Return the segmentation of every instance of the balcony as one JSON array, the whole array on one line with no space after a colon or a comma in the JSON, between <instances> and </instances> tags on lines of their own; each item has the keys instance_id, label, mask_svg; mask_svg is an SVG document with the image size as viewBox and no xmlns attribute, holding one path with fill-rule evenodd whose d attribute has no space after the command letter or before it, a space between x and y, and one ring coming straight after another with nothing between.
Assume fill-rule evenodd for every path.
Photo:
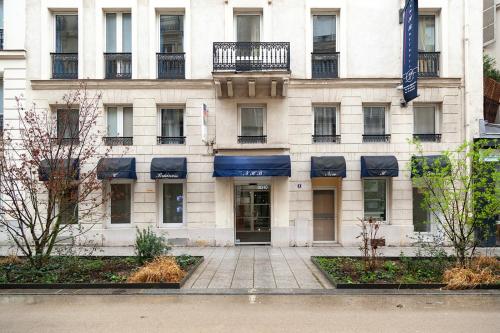
<instances>
[{"instance_id":1,"label":"balcony","mask_svg":"<svg viewBox=\"0 0 500 333\"><path fill-rule=\"evenodd\" d=\"M79 138L55 137L56 138L51 138L53 146L77 146L81 143L80 142Z\"/></svg>"},{"instance_id":2,"label":"balcony","mask_svg":"<svg viewBox=\"0 0 500 333\"><path fill-rule=\"evenodd\" d=\"M339 66L339 62L340 52L334 53L312 53L312 79L327 79L338 78Z\"/></svg>"},{"instance_id":3,"label":"balcony","mask_svg":"<svg viewBox=\"0 0 500 333\"><path fill-rule=\"evenodd\" d=\"M105 145L108 146L129 146L133 145L133 137L104 137L103 140Z\"/></svg>"},{"instance_id":4,"label":"balcony","mask_svg":"<svg viewBox=\"0 0 500 333\"><path fill-rule=\"evenodd\" d=\"M368 143L376 143L381 142L386 143L390 142L391 135L389 134L386 134L382 135L363 135L363 142Z\"/></svg>"},{"instance_id":5,"label":"balcony","mask_svg":"<svg viewBox=\"0 0 500 333\"><path fill-rule=\"evenodd\" d=\"M132 53L104 53L105 67L105 79L132 79Z\"/></svg>"},{"instance_id":6,"label":"balcony","mask_svg":"<svg viewBox=\"0 0 500 333\"><path fill-rule=\"evenodd\" d=\"M312 139L313 143L340 143L341 141L341 136L339 135L312 135Z\"/></svg>"},{"instance_id":7,"label":"balcony","mask_svg":"<svg viewBox=\"0 0 500 333\"><path fill-rule=\"evenodd\" d=\"M441 134L413 134L413 138L422 142L441 142Z\"/></svg>"},{"instance_id":8,"label":"balcony","mask_svg":"<svg viewBox=\"0 0 500 333\"><path fill-rule=\"evenodd\" d=\"M3 50L4 40L4 29L0 29L0 50Z\"/></svg>"},{"instance_id":9,"label":"balcony","mask_svg":"<svg viewBox=\"0 0 500 333\"><path fill-rule=\"evenodd\" d=\"M185 53L157 53L157 71L158 79L185 79Z\"/></svg>"},{"instance_id":10,"label":"balcony","mask_svg":"<svg viewBox=\"0 0 500 333\"><path fill-rule=\"evenodd\" d=\"M51 53L52 63L52 79L78 79L78 53Z\"/></svg>"},{"instance_id":11,"label":"balcony","mask_svg":"<svg viewBox=\"0 0 500 333\"><path fill-rule=\"evenodd\" d=\"M176 137L158 136L157 139L157 143L160 144L185 144L185 136Z\"/></svg>"},{"instance_id":12,"label":"balcony","mask_svg":"<svg viewBox=\"0 0 500 333\"><path fill-rule=\"evenodd\" d=\"M267 141L267 136L263 135L265 136L238 136L238 143L241 144L265 144Z\"/></svg>"},{"instance_id":13,"label":"balcony","mask_svg":"<svg viewBox=\"0 0 500 333\"><path fill-rule=\"evenodd\" d=\"M419 72L418 74L420 78L424 78L439 77L440 73L440 52L419 52L418 58L418 62Z\"/></svg>"}]
</instances>

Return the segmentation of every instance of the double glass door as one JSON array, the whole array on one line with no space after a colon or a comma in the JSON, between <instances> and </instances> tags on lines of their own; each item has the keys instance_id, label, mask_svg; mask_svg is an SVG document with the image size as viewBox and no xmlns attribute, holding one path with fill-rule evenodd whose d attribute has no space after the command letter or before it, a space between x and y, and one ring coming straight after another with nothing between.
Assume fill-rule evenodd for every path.
<instances>
[{"instance_id":1,"label":"double glass door","mask_svg":"<svg viewBox=\"0 0 500 333\"><path fill-rule=\"evenodd\" d=\"M235 215L236 243L269 243L271 240L271 186L266 184L250 185L235 185Z\"/></svg>"}]
</instances>

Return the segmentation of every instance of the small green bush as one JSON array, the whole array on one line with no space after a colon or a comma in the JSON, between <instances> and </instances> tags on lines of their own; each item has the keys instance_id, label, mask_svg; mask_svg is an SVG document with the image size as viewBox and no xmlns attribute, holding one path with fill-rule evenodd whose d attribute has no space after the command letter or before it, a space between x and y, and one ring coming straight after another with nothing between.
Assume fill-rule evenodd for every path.
<instances>
[{"instance_id":1,"label":"small green bush","mask_svg":"<svg viewBox=\"0 0 500 333\"><path fill-rule=\"evenodd\" d=\"M137 259L141 265L142 264L149 260L153 259L158 256L165 255L170 249L165 238L157 235L152 231L151 227L142 230L138 228L137 229L135 244L135 248Z\"/></svg>"}]
</instances>

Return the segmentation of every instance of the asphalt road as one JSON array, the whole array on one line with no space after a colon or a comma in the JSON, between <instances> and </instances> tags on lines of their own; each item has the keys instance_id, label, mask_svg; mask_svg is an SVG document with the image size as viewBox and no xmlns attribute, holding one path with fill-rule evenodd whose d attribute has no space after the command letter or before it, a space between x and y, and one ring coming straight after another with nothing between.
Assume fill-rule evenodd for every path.
<instances>
[{"instance_id":1,"label":"asphalt road","mask_svg":"<svg viewBox=\"0 0 500 333\"><path fill-rule=\"evenodd\" d=\"M0 295L0 332L72 332L224 332L385 332L454 332L500 332L500 297L496 295L419 295L415 296L395 295L346 295L308 296L288 295L284 296L270 295L247 296L239 295L218 296L214 295L123 295L89 296L82 295L20 296Z\"/></svg>"}]
</instances>

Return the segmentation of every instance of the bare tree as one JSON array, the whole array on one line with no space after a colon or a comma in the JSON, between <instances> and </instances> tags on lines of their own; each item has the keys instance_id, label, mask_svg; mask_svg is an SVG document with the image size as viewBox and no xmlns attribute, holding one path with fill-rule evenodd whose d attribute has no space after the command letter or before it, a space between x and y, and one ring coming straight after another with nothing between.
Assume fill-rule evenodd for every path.
<instances>
[{"instance_id":1,"label":"bare tree","mask_svg":"<svg viewBox=\"0 0 500 333\"><path fill-rule=\"evenodd\" d=\"M38 267L42 265L51 254L56 245L71 243L90 230L103 210L96 209L107 201L103 194L101 182L97 178L97 156L109 154L101 144L100 133L96 127L102 93L90 93L84 83L79 88L64 95L61 104L57 104L52 110L39 109L34 105L26 111L17 99L19 120L17 125L4 131L3 142L0 146L0 227L4 228L20 252L28 258L32 264Z\"/></svg>"}]
</instances>

